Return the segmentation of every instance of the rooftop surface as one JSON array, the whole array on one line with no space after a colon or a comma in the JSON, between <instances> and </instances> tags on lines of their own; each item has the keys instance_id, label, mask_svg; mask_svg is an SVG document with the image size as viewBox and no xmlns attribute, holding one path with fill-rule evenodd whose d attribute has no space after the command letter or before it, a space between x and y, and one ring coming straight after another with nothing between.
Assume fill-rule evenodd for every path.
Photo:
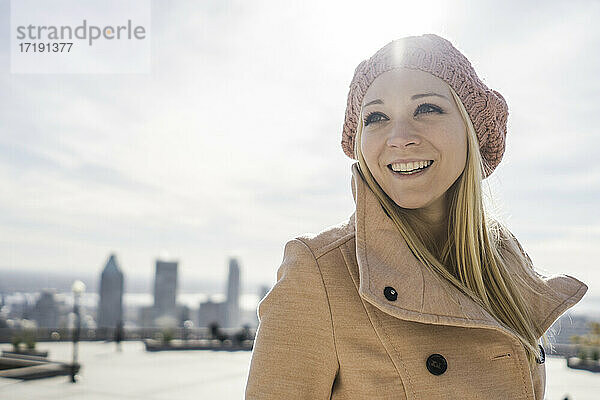
<instances>
[{"instance_id":1,"label":"rooftop surface","mask_svg":"<svg viewBox=\"0 0 600 400\"><path fill-rule=\"evenodd\" d=\"M85 342L79 344L79 359L82 365L78 382L73 384L67 376L25 382L0 378L0 398L4 400L49 400L68 399L103 400L113 399L132 400L243 399L251 352L179 351L145 352L143 342L122 342L122 351L117 353L115 343ZM546 358L547 377L546 400L563 400L567 393L570 400L597 400L594 394L600 393L600 375L585 371L567 369L566 360L550 356ZM58 343L38 343L38 350L49 350L49 358L58 361L70 362L72 355L72 345L66 342ZM3 344L0 349L10 350L10 345Z\"/></svg>"}]
</instances>

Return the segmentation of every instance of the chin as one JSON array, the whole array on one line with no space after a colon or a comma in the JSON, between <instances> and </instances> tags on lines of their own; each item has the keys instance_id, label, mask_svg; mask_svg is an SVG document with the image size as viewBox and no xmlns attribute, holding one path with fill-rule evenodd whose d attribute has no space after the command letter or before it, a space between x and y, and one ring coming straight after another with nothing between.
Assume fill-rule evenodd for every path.
<instances>
[{"instance_id":1,"label":"chin","mask_svg":"<svg viewBox=\"0 0 600 400\"><path fill-rule=\"evenodd\" d=\"M406 204L395 202L398 206L404 209L409 209L414 210L419 209L423 207L422 205L418 205Z\"/></svg>"},{"instance_id":2,"label":"chin","mask_svg":"<svg viewBox=\"0 0 600 400\"><path fill-rule=\"evenodd\" d=\"M402 208L409 209L418 209L426 206L427 202L424 200L417 200L411 201L405 198L401 199L398 199L394 197L391 197L395 204Z\"/></svg>"}]
</instances>

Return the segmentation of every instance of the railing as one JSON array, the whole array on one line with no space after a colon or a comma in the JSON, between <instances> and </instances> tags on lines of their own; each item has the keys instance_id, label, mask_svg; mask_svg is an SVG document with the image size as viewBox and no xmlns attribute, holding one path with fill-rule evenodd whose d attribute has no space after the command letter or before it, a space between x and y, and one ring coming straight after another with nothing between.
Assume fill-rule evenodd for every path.
<instances>
[{"instance_id":1,"label":"railing","mask_svg":"<svg viewBox=\"0 0 600 400\"><path fill-rule=\"evenodd\" d=\"M167 334L173 339L179 339L183 340L190 339L210 339L214 337L209 327L202 327L186 328L182 327L170 328L148 327L150 328L139 328L125 329L122 336L122 340L136 340L157 338ZM33 335L35 342L41 342L72 341L75 329L71 328L47 328L25 329L0 328L0 343L11 343L14 336ZM78 341L112 341L115 336L115 328L98 328L92 329L82 328ZM244 331L243 326L238 328L218 328L218 332L231 338L232 337ZM256 329L249 329L246 331L251 340L256 335Z\"/></svg>"}]
</instances>

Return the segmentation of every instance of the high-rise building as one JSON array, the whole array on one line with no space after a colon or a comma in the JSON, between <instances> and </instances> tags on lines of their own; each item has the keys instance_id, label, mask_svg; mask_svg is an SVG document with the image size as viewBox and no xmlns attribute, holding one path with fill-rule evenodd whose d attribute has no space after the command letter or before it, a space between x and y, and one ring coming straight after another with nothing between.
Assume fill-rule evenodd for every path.
<instances>
[{"instance_id":1,"label":"high-rise building","mask_svg":"<svg viewBox=\"0 0 600 400\"><path fill-rule=\"evenodd\" d=\"M220 327L225 327L226 323L225 319L226 311L225 307L227 303L223 302L213 302L210 298L207 302L202 302L199 304L198 319L198 327L208 327L210 324L215 323Z\"/></svg>"},{"instance_id":2,"label":"high-rise building","mask_svg":"<svg viewBox=\"0 0 600 400\"><path fill-rule=\"evenodd\" d=\"M124 278L123 274L118 265L115 254L111 254L101 274L99 293L98 318L97 325L100 328L116 328L118 323L123 320L123 306Z\"/></svg>"},{"instance_id":3,"label":"high-rise building","mask_svg":"<svg viewBox=\"0 0 600 400\"><path fill-rule=\"evenodd\" d=\"M35 305L33 315L38 327L49 328L56 328L58 325L58 305L55 299L55 291L51 289L46 289L41 292L41 295Z\"/></svg>"},{"instance_id":4,"label":"high-rise building","mask_svg":"<svg viewBox=\"0 0 600 400\"><path fill-rule=\"evenodd\" d=\"M227 288L226 311L226 326L231 328L238 327L240 316L239 302L240 294L240 269L238 261L236 258L230 258L229 263L228 284Z\"/></svg>"},{"instance_id":5,"label":"high-rise building","mask_svg":"<svg viewBox=\"0 0 600 400\"><path fill-rule=\"evenodd\" d=\"M156 318L163 316L170 316L177 318L176 298L177 296L177 277L178 261L169 261L157 260L154 287L154 314Z\"/></svg>"}]
</instances>

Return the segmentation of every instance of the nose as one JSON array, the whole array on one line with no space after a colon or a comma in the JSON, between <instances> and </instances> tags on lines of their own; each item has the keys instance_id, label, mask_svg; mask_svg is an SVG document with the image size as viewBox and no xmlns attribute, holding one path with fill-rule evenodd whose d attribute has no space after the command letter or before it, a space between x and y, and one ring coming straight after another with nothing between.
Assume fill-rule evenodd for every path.
<instances>
[{"instance_id":1,"label":"nose","mask_svg":"<svg viewBox=\"0 0 600 400\"><path fill-rule=\"evenodd\" d=\"M410 144L419 145L421 142L421 137L412 130L405 124L401 123L401 121L396 121L386 141L386 145L389 147L404 147Z\"/></svg>"}]
</instances>

